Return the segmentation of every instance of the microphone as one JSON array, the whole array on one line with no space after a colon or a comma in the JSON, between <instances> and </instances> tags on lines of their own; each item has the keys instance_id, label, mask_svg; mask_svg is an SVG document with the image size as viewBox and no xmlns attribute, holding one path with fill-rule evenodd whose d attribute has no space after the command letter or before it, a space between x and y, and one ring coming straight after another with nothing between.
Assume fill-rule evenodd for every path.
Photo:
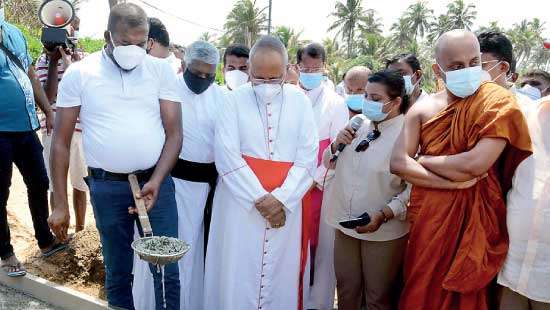
<instances>
[{"instance_id":1,"label":"microphone","mask_svg":"<svg viewBox=\"0 0 550 310\"><path fill-rule=\"evenodd\" d=\"M350 126L353 130L355 132L361 127L366 118L363 114L358 114L351 118L351 119L349 123ZM337 148L337 150L333 156L330 161L335 162L338 158L339 154L343 151L346 146L346 144L340 143Z\"/></svg>"}]
</instances>

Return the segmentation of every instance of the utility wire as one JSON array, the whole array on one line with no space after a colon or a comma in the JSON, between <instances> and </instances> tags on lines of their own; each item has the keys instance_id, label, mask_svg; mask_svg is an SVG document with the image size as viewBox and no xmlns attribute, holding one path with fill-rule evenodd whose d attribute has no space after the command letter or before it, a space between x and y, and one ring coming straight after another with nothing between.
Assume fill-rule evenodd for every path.
<instances>
[{"instance_id":1,"label":"utility wire","mask_svg":"<svg viewBox=\"0 0 550 310\"><path fill-rule=\"evenodd\" d=\"M141 0L135 0L162 13L166 14L182 21L196 26L211 30L218 32L224 33L226 31L217 28L203 25L187 19L181 17L173 14L162 9L145 1Z\"/></svg>"}]
</instances>

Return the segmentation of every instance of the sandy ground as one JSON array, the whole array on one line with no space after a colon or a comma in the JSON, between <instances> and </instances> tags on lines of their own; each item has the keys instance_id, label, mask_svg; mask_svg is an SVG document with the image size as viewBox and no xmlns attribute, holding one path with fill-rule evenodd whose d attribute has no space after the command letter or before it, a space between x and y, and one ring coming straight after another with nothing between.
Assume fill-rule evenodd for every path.
<instances>
[{"instance_id":1,"label":"sandy ground","mask_svg":"<svg viewBox=\"0 0 550 310\"><path fill-rule=\"evenodd\" d=\"M11 235L11 242L19 259L24 262L25 266L30 273L67 286L96 297L102 297L102 287L96 283L102 283L103 279L99 276L96 277L98 266L103 264L99 254L100 249L92 209L88 202L85 232L74 237L80 242L72 246L70 250L65 253L61 253L51 258L45 259L41 258L37 244L34 238L34 232L32 224L32 220L28 206L26 187L18 170L14 166L14 170L8 203L8 218ZM71 205L71 226L68 233L74 232L74 214ZM69 191L69 202L72 203L71 189ZM79 272L76 268L80 268Z\"/></svg>"},{"instance_id":2,"label":"sandy ground","mask_svg":"<svg viewBox=\"0 0 550 310\"><path fill-rule=\"evenodd\" d=\"M0 286L0 310L56 310L59 308L56 308L32 297L19 292L1 285Z\"/></svg>"}]
</instances>

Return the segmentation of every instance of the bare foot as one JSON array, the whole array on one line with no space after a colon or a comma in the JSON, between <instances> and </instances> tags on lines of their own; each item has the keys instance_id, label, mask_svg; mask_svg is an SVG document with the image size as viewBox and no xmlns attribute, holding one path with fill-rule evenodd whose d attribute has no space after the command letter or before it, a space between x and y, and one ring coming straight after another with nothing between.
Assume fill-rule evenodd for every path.
<instances>
[{"instance_id":1,"label":"bare foot","mask_svg":"<svg viewBox=\"0 0 550 310\"><path fill-rule=\"evenodd\" d=\"M26 273L26 269L25 269L17 258L15 254L4 260L1 260L1 267L6 274L11 277L24 276Z\"/></svg>"}]
</instances>

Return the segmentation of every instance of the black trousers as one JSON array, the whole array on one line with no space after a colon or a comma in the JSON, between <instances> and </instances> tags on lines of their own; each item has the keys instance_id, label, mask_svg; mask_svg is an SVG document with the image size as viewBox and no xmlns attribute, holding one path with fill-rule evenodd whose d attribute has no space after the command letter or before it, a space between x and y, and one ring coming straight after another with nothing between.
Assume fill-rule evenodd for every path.
<instances>
[{"instance_id":1,"label":"black trousers","mask_svg":"<svg viewBox=\"0 0 550 310\"><path fill-rule=\"evenodd\" d=\"M0 132L0 258L5 259L9 257L13 254L13 248L10 242L10 232L7 220L7 204L11 182L13 167L14 163L21 173L27 188L28 202L32 218L36 239L40 248L44 248L49 246L53 243L54 239L47 222L49 212L47 194L49 183L42 153L42 146L37 135L33 130L28 132Z\"/></svg>"}]
</instances>

